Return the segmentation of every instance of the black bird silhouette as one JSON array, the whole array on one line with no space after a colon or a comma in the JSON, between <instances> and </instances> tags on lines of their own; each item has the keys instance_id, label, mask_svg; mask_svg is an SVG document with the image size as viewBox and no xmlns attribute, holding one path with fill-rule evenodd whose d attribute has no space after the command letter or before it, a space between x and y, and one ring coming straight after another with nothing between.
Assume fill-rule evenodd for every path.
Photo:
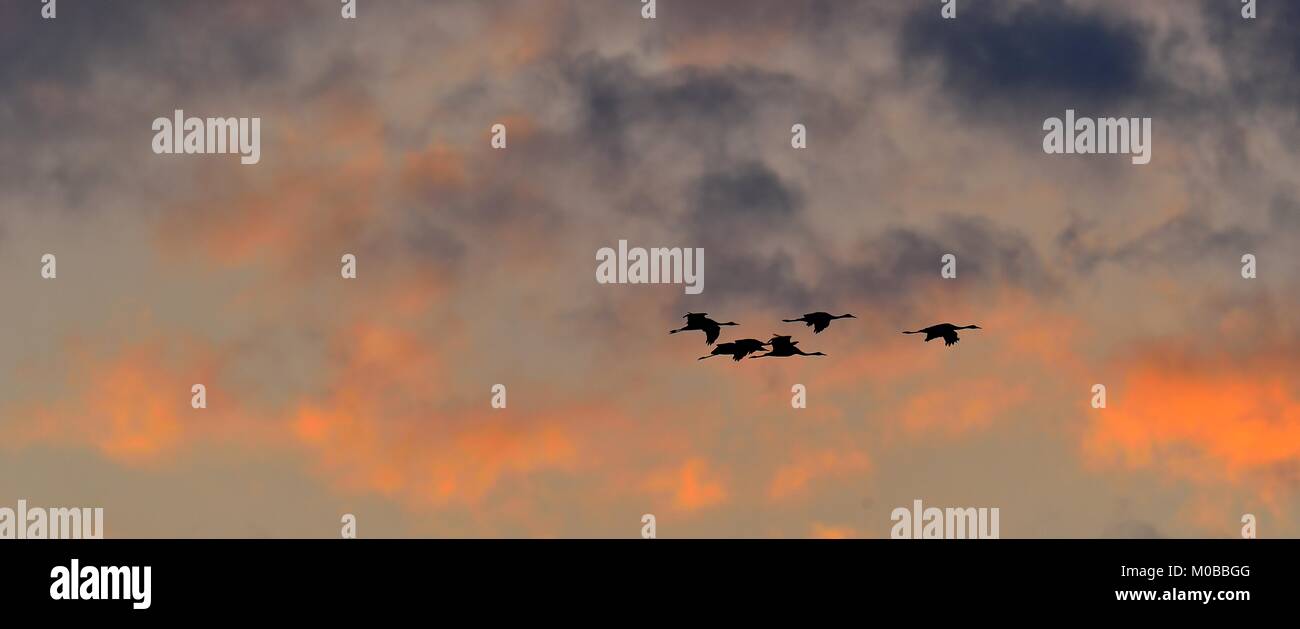
<instances>
[{"instance_id":1,"label":"black bird silhouette","mask_svg":"<svg viewBox=\"0 0 1300 629\"><path fill-rule=\"evenodd\" d=\"M687 324L681 328L669 331L673 334L684 331L699 330L705 332L707 345L712 345L717 339L720 333L720 326L734 326L739 324L733 322L719 323L707 317L707 313L687 313L683 318L687 319Z\"/></svg>"},{"instance_id":2,"label":"black bird silhouette","mask_svg":"<svg viewBox=\"0 0 1300 629\"><path fill-rule=\"evenodd\" d=\"M799 341L791 341L792 336L787 336L773 335L768 343L771 347L768 353L752 356L751 359L766 357L788 357L797 355L802 356L826 356L823 352L806 353L796 347Z\"/></svg>"},{"instance_id":3,"label":"black bird silhouette","mask_svg":"<svg viewBox=\"0 0 1300 629\"><path fill-rule=\"evenodd\" d=\"M738 362L748 355L760 351L769 344L755 339L738 339L738 340L717 345L712 351L710 355L701 357L697 360L702 360L720 355L730 355L734 361Z\"/></svg>"},{"instance_id":4,"label":"black bird silhouette","mask_svg":"<svg viewBox=\"0 0 1300 629\"><path fill-rule=\"evenodd\" d=\"M793 319L783 319L784 322L804 322L808 326L813 327L814 333L816 334L821 332L829 326L832 320L846 318L857 318L851 314L847 314L835 316L825 312L814 312L808 313L799 318Z\"/></svg>"},{"instance_id":5,"label":"black bird silhouette","mask_svg":"<svg viewBox=\"0 0 1300 629\"><path fill-rule=\"evenodd\" d=\"M958 326L948 323L943 323L934 325L915 331L904 331L903 334L913 334L924 333L927 335L925 341L927 342L936 338L944 338L946 346L951 346L955 344L959 341L958 330L969 329L982 329L978 325Z\"/></svg>"}]
</instances>

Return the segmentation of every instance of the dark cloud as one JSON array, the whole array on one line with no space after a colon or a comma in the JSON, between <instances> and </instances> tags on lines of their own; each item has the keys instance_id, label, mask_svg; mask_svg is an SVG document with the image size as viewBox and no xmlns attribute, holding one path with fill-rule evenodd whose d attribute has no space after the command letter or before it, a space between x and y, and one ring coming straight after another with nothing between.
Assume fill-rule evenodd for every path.
<instances>
[{"instance_id":1,"label":"dark cloud","mask_svg":"<svg viewBox=\"0 0 1300 629\"><path fill-rule=\"evenodd\" d=\"M801 215L804 202L803 193L792 184L784 181L765 164L754 160L705 173L688 187L689 223L692 242L705 249L709 293L713 296L741 297L765 303L799 303L808 300L808 290L795 278L795 261L790 251L807 246L809 237Z\"/></svg>"},{"instance_id":2,"label":"dark cloud","mask_svg":"<svg viewBox=\"0 0 1300 629\"><path fill-rule=\"evenodd\" d=\"M1127 265L1183 265L1201 260L1218 258L1234 260L1243 253L1257 249L1266 239L1264 235L1239 226L1216 227L1204 213L1186 212L1142 233L1134 235L1123 242L1108 246L1091 246L1089 242L1115 243L1113 238L1089 238L1090 234L1100 228L1098 223L1075 217L1057 236L1056 243L1072 266L1083 271L1090 271L1103 261L1112 261Z\"/></svg>"},{"instance_id":3,"label":"dark cloud","mask_svg":"<svg viewBox=\"0 0 1300 629\"><path fill-rule=\"evenodd\" d=\"M17 86L35 79L84 84L92 74L93 65L123 54L148 36L152 24L147 2L107 3L65 3L59 6L58 19L46 20L40 16L41 3L9 1L0 5L0 83L0 93L11 94Z\"/></svg>"},{"instance_id":4,"label":"dark cloud","mask_svg":"<svg viewBox=\"0 0 1300 629\"><path fill-rule=\"evenodd\" d=\"M1084 271L1091 271L1108 253L1088 244L1087 235L1098 227L1098 223L1088 218L1075 215L1070 217L1066 226L1056 235L1055 244L1063 254L1070 265L1076 269Z\"/></svg>"},{"instance_id":5,"label":"dark cloud","mask_svg":"<svg viewBox=\"0 0 1300 629\"><path fill-rule=\"evenodd\" d=\"M86 202L88 184L102 182L98 173L104 169L81 158L87 143L80 143L81 152L65 150L66 159L50 160L51 154L75 142L75 136L102 133L99 125L112 114L101 100L97 110L86 105L100 100L103 94L90 92L97 67L127 57L145 54L132 47L149 38L151 19L139 3L62 3L56 20L41 19L39 2L0 2L0 144L24 149L7 151L0 159L0 183L9 188L40 182L59 192L68 206L79 206ZM34 153L47 159L32 158Z\"/></svg>"},{"instance_id":6,"label":"dark cloud","mask_svg":"<svg viewBox=\"0 0 1300 629\"><path fill-rule=\"evenodd\" d=\"M801 193L782 182L772 170L758 162L747 162L725 171L717 171L704 175L693 187L692 218L698 230L705 236L717 234L722 237L746 228L768 229L781 227L782 223L794 220L803 203Z\"/></svg>"},{"instance_id":7,"label":"dark cloud","mask_svg":"<svg viewBox=\"0 0 1300 629\"><path fill-rule=\"evenodd\" d=\"M982 3L964 7L957 20L944 20L932 5L917 9L903 24L899 51L907 67L915 69L917 62L935 61L940 65L945 88L955 97L973 106L994 104L1016 108L1025 103L1054 109L1068 106L1109 105L1127 100L1154 88L1147 73L1142 31L1133 23L1119 23L1110 18L1057 3L1004 4Z\"/></svg>"},{"instance_id":8,"label":"dark cloud","mask_svg":"<svg viewBox=\"0 0 1300 629\"><path fill-rule=\"evenodd\" d=\"M219 4L192 0L137 0L130 2L81 2L60 4L56 20L41 19L39 3L8 2L0 6L0 86L5 94L32 80L84 87L97 73L110 69L139 72L182 92L215 81L236 80L245 83L269 78L283 71L284 25L291 18L311 17L312 12L283 3L232 2Z\"/></svg>"},{"instance_id":9,"label":"dark cloud","mask_svg":"<svg viewBox=\"0 0 1300 629\"><path fill-rule=\"evenodd\" d=\"M1230 68L1233 88L1222 92L1221 97L1246 105L1278 101L1287 105L1294 105L1295 99L1300 97L1300 2L1257 2L1257 18L1252 20L1242 19L1240 2L1223 0L1202 0L1200 6L1211 42L1221 54Z\"/></svg>"},{"instance_id":10,"label":"dark cloud","mask_svg":"<svg viewBox=\"0 0 1300 629\"><path fill-rule=\"evenodd\" d=\"M586 53L564 65L564 73L580 103L578 140L598 148L605 164L625 167L634 157L638 142L677 141L712 155L725 156L727 133L751 121L760 102L767 98L780 95L794 86L794 80L779 74L740 68L709 70L689 68L658 74L646 74L628 57L610 59Z\"/></svg>"},{"instance_id":11,"label":"dark cloud","mask_svg":"<svg viewBox=\"0 0 1300 629\"><path fill-rule=\"evenodd\" d=\"M908 308L913 295L933 281L940 281L941 257L949 252L958 258L958 277L973 281L962 286L995 286L1002 284L1016 286L1036 294L1051 294L1057 290L1045 262L1025 235L984 218L948 214L935 228L893 227L874 234L864 234L856 250L861 253L843 260L820 248L809 230L797 225L783 230L788 247L756 246L723 241L706 248L707 292L714 299L739 299L782 310L797 310L818 305L867 301L883 309ZM797 272L794 251L816 268Z\"/></svg>"},{"instance_id":12,"label":"dark cloud","mask_svg":"<svg viewBox=\"0 0 1300 629\"><path fill-rule=\"evenodd\" d=\"M923 231L917 228L893 228L864 240L860 248L864 255L851 264L838 266L827 278L826 287L837 287L842 297L902 303L911 292L925 286L925 280L938 280L942 255L951 253L957 258L958 278L970 278L992 286L999 282L1017 286L1038 293L1051 292L1053 283L1043 261L1026 236L981 217L948 215L931 231Z\"/></svg>"},{"instance_id":13,"label":"dark cloud","mask_svg":"<svg viewBox=\"0 0 1300 629\"><path fill-rule=\"evenodd\" d=\"M810 287L797 277L794 257L790 252L782 250L759 251L751 249L711 247L705 246L705 276L707 280L704 294L712 301L734 301L766 307L776 307L784 309L805 307L817 300L815 287ZM681 304L696 303L688 299Z\"/></svg>"},{"instance_id":14,"label":"dark cloud","mask_svg":"<svg viewBox=\"0 0 1300 629\"><path fill-rule=\"evenodd\" d=\"M39 2L0 2L0 144L26 147L0 156L0 186L43 190L60 210L93 211L100 202L97 193L132 168L130 160L148 150L152 119L178 108L203 115L213 101L223 101L236 85L243 96L247 113L256 113L269 98L249 96L262 86L278 87L287 70L285 24L299 8L280 3L137 0L129 2L59 2L57 19L41 19Z\"/></svg>"}]
</instances>

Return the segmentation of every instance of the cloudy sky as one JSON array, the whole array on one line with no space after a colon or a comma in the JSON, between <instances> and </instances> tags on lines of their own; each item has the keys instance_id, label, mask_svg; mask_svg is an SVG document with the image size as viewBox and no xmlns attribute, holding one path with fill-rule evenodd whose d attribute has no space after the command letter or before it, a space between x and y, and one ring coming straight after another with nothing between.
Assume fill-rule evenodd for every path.
<instances>
[{"instance_id":1,"label":"cloudy sky","mask_svg":"<svg viewBox=\"0 0 1300 629\"><path fill-rule=\"evenodd\" d=\"M1264 537L1300 536L1300 159L1300 3L1260 0L1257 20L1241 20L1237 0L958 1L958 19L941 20L938 0L658 0L656 20L643 20L638 0L360 0L355 21L328 0L59 2L57 20L41 20L39 0L0 1L0 505L103 506L108 537L338 537L342 513L356 513L361 537L639 537L642 513L657 515L659 537L888 537L895 506L999 507L1002 537L1234 537L1250 512ZM178 109L195 116L261 116L261 163L246 167L231 155L154 155L151 122ZM1045 155L1042 122L1070 108L1082 116L1152 118L1152 163L1135 167L1125 155ZM622 240L644 247L704 247L705 292L687 296L680 285L598 285L595 252ZM701 334L666 335L688 309L741 323L722 337L792 334L826 358L704 363ZM951 349L898 333L943 321L982 325ZM779 320L818 310L857 314L819 335ZM209 408L190 409L192 384L206 384ZM943 254L958 256L958 279L939 278ZM489 128L507 125L508 149L491 149ZM57 280L40 278L42 254L57 255ZM342 254L357 255L357 279L340 278ZM792 385L807 386L808 408L791 409ZM808 148L790 147L794 123L807 125ZM507 385L508 408L490 408L495 383ZM1258 257L1257 279L1240 277L1245 253ZM1093 384L1107 386L1107 409L1091 408Z\"/></svg>"}]
</instances>

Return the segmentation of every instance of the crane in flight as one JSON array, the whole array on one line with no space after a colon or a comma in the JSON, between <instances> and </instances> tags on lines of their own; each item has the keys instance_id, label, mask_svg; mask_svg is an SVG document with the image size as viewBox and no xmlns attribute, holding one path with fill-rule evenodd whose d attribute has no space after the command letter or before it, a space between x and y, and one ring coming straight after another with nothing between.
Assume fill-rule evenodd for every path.
<instances>
[{"instance_id":1,"label":"crane in flight","mask_svg":"<svg viewBox=\"0 0 1300 629\"><path fill-rule=\"evenodd\" d=\"M739 339L735 341L718 344L712 351L710 355L701 357L697 360L703 360L714 356L725 355L730 355L734 361L738 362L748 355L761 350L769 344L755 339Z\"/></svg>"},{"instance_id":2,"label":"crane in flight","mask_svg":"<svg viewBox=\"0 0 1300 629\"><path fill-rule=\"evenodd\" d=\"M712 345L716 341L720 334L720 326L734 326L739 324L732 322L720 323L706 316L708 313L687 313L683 318L687 319L686 325L678 329L670 330L669 334L675 334L679 332L699 330L705 332L705 341L707 345Z\"/></svg>"},{"instance_id":3,"label":"crane in flight","mask_svg":"<svg viewBox=\"0 0 1300 629\"><path fill-rule=\"evenodd\" d=\"M799 318L793 319L783 319L783 322L804 322L807 326L812 327L815 334L820 333L828 327L832 320L848 318L856 318L853 314L836 315L832 315L826 312L815 312L808 313Z\"/></svg>"},{"instance_id":4,"label":"crane in flight","mask_svg":"<svg viewBox=\"0 0 1300 629\"><path fill-rule=\"evenodd\" d=\"M773 335L768 343L771 347L768 353L752 356L751 359L766 357L814 356L825 356L826 354L819 352L807 353L796 347L799 341L792 341L790 336Z\"/></svg>"},{"instance_id":5,"label":"crane in flight","mask_svg":"<svg viewBox=\"0 0 1300 629\"><path fill-rule=\"evenodd\" d=\"M941 323L914 331L903 331L904 334L918 334L922 333L926 334L925 342L940 338L944 338L946 346L951 346L960 341L957 330L972 329L978 330L983 329L976 325L958 326L948 323Z\"/></svg>"}]
</instances>

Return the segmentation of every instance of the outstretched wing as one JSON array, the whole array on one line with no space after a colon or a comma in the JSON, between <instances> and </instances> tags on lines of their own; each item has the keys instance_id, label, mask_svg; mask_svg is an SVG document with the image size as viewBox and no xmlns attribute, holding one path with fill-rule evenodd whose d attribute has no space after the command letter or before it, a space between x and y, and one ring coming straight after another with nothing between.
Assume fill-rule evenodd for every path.
<instances>
[{"instance_id":1,"label":"outstretched wing","mask_svg":"<svg viewBox=\"0 0 1300 629\"><path fill-rule=\"evenodd\" d=\"M959 341L959 337L956 331L947 331L943 336L946 346L951 346L955 344Z\"/></svg>"},{"instance_id":2,"label":"outstretched wing","mask_svg":"<svg viewBox=\"0 0 1300 629\"><path fill-rule=\"evenodd\" d=\"M816 323L809 323L808 325L812 326L815 334L819 333L826 329L829 325L829 321L819 321Z\"/></svg>"},{"instance_id":3,"label":"outstretched wing","mask_svg":"<svg viewBox=\"0 0 1300 629\"><path fill-rule=\"evenodd\" d=\"M703 328L706 335L706 345L712 345L717 340L720 334L720 326L713 325Z\"/></svg>"}]
</instances>

